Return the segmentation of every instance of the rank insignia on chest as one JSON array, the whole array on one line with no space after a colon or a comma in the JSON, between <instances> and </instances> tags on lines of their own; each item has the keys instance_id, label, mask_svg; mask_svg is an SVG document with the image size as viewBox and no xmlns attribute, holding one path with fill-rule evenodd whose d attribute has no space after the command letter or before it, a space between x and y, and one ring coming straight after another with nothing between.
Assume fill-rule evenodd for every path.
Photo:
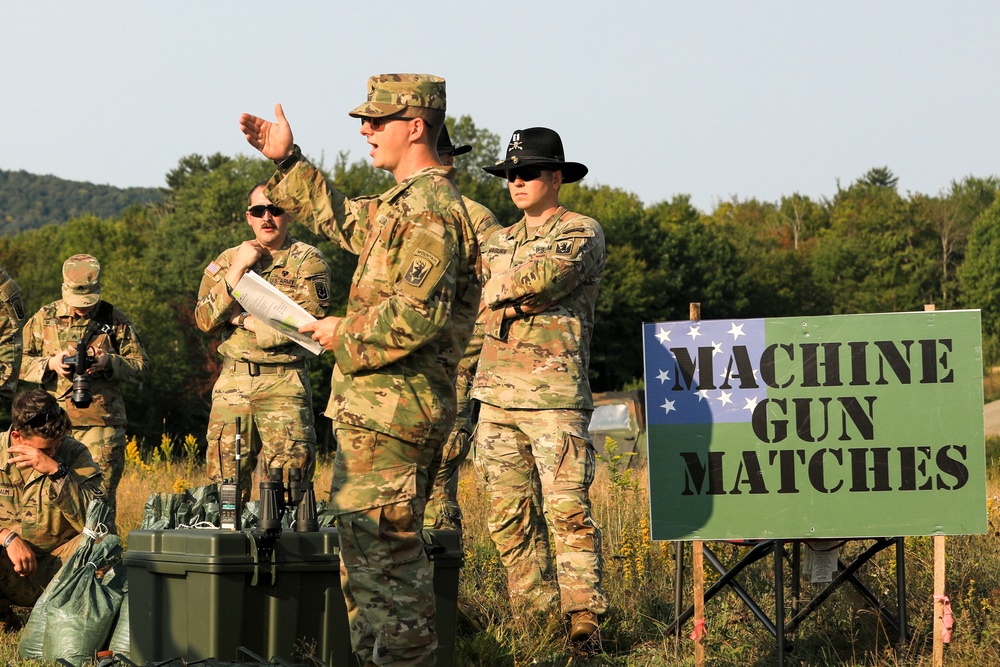
<instances>
[{"instance_id":1,"label":"rank insignia on chest","mask_svg":"<svg viewBox=\"0 0 1000 667\"><path fill-rule=\"evenodd\" d=\"M572 254L574 247L574 242L571 240L560 240L555 245L555 253L561 255L568 255Z\"/></svg>"},{"instance_id":2,"label":"rank insignia on chest","mask_svg":"<svg viewBox=\"0 0 1000 667\"><path fill-rule=\"evenodd\" d=\"M221 269L221 267L217 262L213 261L205 268L205 272L209 277L214 277L218 274Z\"/></svg>"}]
</instances>

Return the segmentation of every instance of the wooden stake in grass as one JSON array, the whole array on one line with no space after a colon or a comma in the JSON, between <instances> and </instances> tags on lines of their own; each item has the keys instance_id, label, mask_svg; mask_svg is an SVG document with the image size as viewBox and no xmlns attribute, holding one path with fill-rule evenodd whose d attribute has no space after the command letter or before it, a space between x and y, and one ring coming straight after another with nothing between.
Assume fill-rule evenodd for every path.
<instances>
[{"instance_id":1,"label":"wooden stake in grass","mask_svg":"<svg viewBox=\"0 0 1000 667\"><path fill-rule=\"evenodd\" d=\"M941 535L933 536L934 560L933 607L933 652L932 663L933 667L943 667L943 653L944 643L943 638L944 622L943 618L944 612L945 578L946 573L945 566L945 536ZM925 304L924 308L925 312L932 312L936 310L935 304Z\"/></svg>"}]
</instances>

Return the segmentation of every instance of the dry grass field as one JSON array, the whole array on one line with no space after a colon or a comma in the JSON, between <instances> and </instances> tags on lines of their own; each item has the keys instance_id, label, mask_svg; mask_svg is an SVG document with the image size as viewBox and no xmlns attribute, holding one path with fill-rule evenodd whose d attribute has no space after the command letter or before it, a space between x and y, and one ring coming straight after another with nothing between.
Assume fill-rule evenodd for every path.
<instances>
[{"instance_id":1,"label":"dry grass field","mask_svg":"<svg viewBox=\"0 0 1000 667\"><path fill-rule=\"evenodd\" d=\"M618 665L622 666L694 665L690 622L679 641L665 630L674 613L674 544L650 542L648 535L648 490L644 471L627 471L617 459L603 465L593 489L594 511L603 529L606 561L606 590L613 606L602 626L603 653L591 656L573 655L564 643L565 630L559 618L524 618L512 614L506 599L504 571L486 532L487 502L470 466L463 470L460 495L466 517L465 562L460 581L460 617L457 633L457 665L504 666ZM895 634L880 625L878 616L851 588L840 589L790 637L795 647L785 664L808 666L931 666L933 540L918 536L906 539L907 596L912 634L903 654L894 650ZM956 620L952 643L946 647L945 665L996 667L1000 662L1000 483L995 475L988 483L989 534L981 536L947 538L947 587ZM141 524L144 503L151 492L197 486L205 481L193 437L175 442L168 439L142 456L136 447L130 448L126 473L119 490L119 522L123 535ZM706 654L711 667L774 665L774 641L742 602L727 589L706 605L707 623ZM872 590L894 605L895 559L891 548L878 555L862 575ZM748 570L741 582L769 613L773 610L773 595L769 581L772 560L765 559ZM0 637L0 664L42 665L33 661L18 663L16 654L17 633ZM330 465L328 460L319 466L315 488L323 490L329 487ZM729 560L739 555L739 548L721 545L717 550ZM802 584L805 598L813 594L812 584ZM714 571L706 571L706 587L714 580ZM685 584L685 600L690 602L690 583ZM851 543L845 549L861 548Z\"/></svg>"}]
</instances>

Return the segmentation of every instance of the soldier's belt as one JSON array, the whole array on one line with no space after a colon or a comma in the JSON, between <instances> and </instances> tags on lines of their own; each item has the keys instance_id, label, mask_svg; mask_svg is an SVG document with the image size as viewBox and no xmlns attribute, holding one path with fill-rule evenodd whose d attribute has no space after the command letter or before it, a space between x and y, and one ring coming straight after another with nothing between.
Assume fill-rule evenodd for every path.
<instances>
[{"instance_id":1,"label":"soldier's belt","mask_svg":"<svg viewBox=\"0 0 1000 667\"><path fill-rule=\"evenodd\" d=\"M229 358L224 358L223 366L226 370L230 371L246 373L251 376L255 376L273 374L283 374L285 371L303 369L307 366L304 360L280 364L260 364L251 362L239 361L233 360Z\"/></svg>"}]
</instances>

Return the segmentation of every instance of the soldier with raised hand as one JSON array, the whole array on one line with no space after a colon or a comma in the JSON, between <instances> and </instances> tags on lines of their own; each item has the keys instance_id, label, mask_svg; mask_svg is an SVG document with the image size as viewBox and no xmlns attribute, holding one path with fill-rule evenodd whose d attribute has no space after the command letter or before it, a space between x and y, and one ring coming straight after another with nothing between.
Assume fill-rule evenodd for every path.
<instances>
[{"instance_id":1,"label":"soldier with raised hand","mask_svg":"<svg viewBox=\"0 0 1000 667\"><path fill-rule=\"evenodd\" d=\"M76 548L86 523L87 508L92 499L104 497L101 469L93 460L86 446L69 435L71 426L68 416L55 399L42 389L23 391L12 402L12 427L0 435L0 565L0 628L6 631L15 630L20 624L12 609L12 605L32 607L44 589Z\"/></svg>"},{"instance_id":2,"label":"soldier with raised hand","mask_svg":"<svg viewBox=\"0 0 1000 667\"><path fill-rule=\"evenodd\" d=\"M101 467L110 511L108 529L115 532L116 491L124 470L127 420L122 390L122 383L142 383L148 376L150 362L135 327L124 313L101 298L100 263L90 254L75 254L63 264L62 298L44 306L25 323L23 330L23 354L20 380L39 384L61 403L72 424L72 436L87 446L93 458ZM81 355L93 356L94 362L87 370L93 401L88 405L74 403L73 378L76 366L67 363L66 358ZM77 350L77 344L92 325L97 334L89 340L88 350Z\"/></svg>"},{"instance_id":3,"label":"soldier with raised hand","mask_svg":"<svg viewBox=\"0 0 1000 667\"><path fill-rule=\"evenodd\" d=\"M329 287L330 269L322 253L316 247L293 239L287 232L291 216L266 197L266 184L259 183L250 190L245 218L255 237L225 251L205 268L194 313L198 327L206 333L218 333L223 340L218 349L223 358L222 370L214 387L207 439L206 471L210 480L221 481L227 470L219 470L220 450L224 468L235 465L236 417L241 417L242 441L246 444L238 473L243 499L249 500L254 468L260 465L262 478L266 478L268 468L301 469L303 481L310 481L314 475L316 438L311 385L306 364L315 355L285 335L246 313L232 295L232 290L246 273L251 269L318 319L325 316L330 304Z\"/></svg>"},{"instance_id":4,"label":"soldier with raised hand","mask_svg":"<svg viewBox=\"0 0 1000 667\"><path fill-rule=\"evenodd\" d=\"M374 166L392 172L397 184L381 195L348 199L329 185L321 172L302 157L280 105L276 105L274 123L243 113L239 124L250 144L277 163L278 171L269 183L267 197L295 214L295 219L359 256L345 316L325 318L301 328L335 355L328 409L338 446L331 485L331 509L336 515L341 545L342 581L354 649L364 665L433 665L436 644L433 567L424 550L421 533L430 469L451 429L456 413L455 379L457 365L470 338L481 290L476 271L478 245L466 209L451 178L453 171L441 165L435 145L445 119L445 80L426 74L387 74L369 77L367 101L348 113L361 121L360 132L368 142Z\"/></svg>"},{"instance_id":5,"label":"soldier with raised hand","mask_svg":"<svg viewBox=\"0 0 1000 667\"><path fill-rule=\"evenodd\" d=\"M1 266L0 269L0 402L8 407L15 394L22 361L22 343L21 329L25 319L25 315L19 287Z\"/></svg>"},{"instance_id":6,"label":"soldier with raised hand","mask_svg":"<svg viewBox=\"0 0 1000 667\"><path fill-rule=\"evenodd\" d=\"M485 336L472 395L482 403L475 439L475 463L491 495L490 532L508 572L508 589L514 603L544 611L558 598L562 613L569 618L569 638L576 643L589 641L599 630L599 616L608 610L602 587L601 533L592 516L589 490L595 471L595 454L588 430L593 403L588 377L589 353L598 290L605 263L604 234L598 222L559 205L559 188L565 183L580 181L588 171L583 164L566 161L560 136L551 129L538 127L514 131L505 158L483 170L506 179L513 202L524 214L521 220L491 237L485 250L486 280L482 297L486 305ZM531 534L532 484L536 473L541 482L546 517L553 533L558 587L549 580Z\"/></svg>"}]
</instances>

